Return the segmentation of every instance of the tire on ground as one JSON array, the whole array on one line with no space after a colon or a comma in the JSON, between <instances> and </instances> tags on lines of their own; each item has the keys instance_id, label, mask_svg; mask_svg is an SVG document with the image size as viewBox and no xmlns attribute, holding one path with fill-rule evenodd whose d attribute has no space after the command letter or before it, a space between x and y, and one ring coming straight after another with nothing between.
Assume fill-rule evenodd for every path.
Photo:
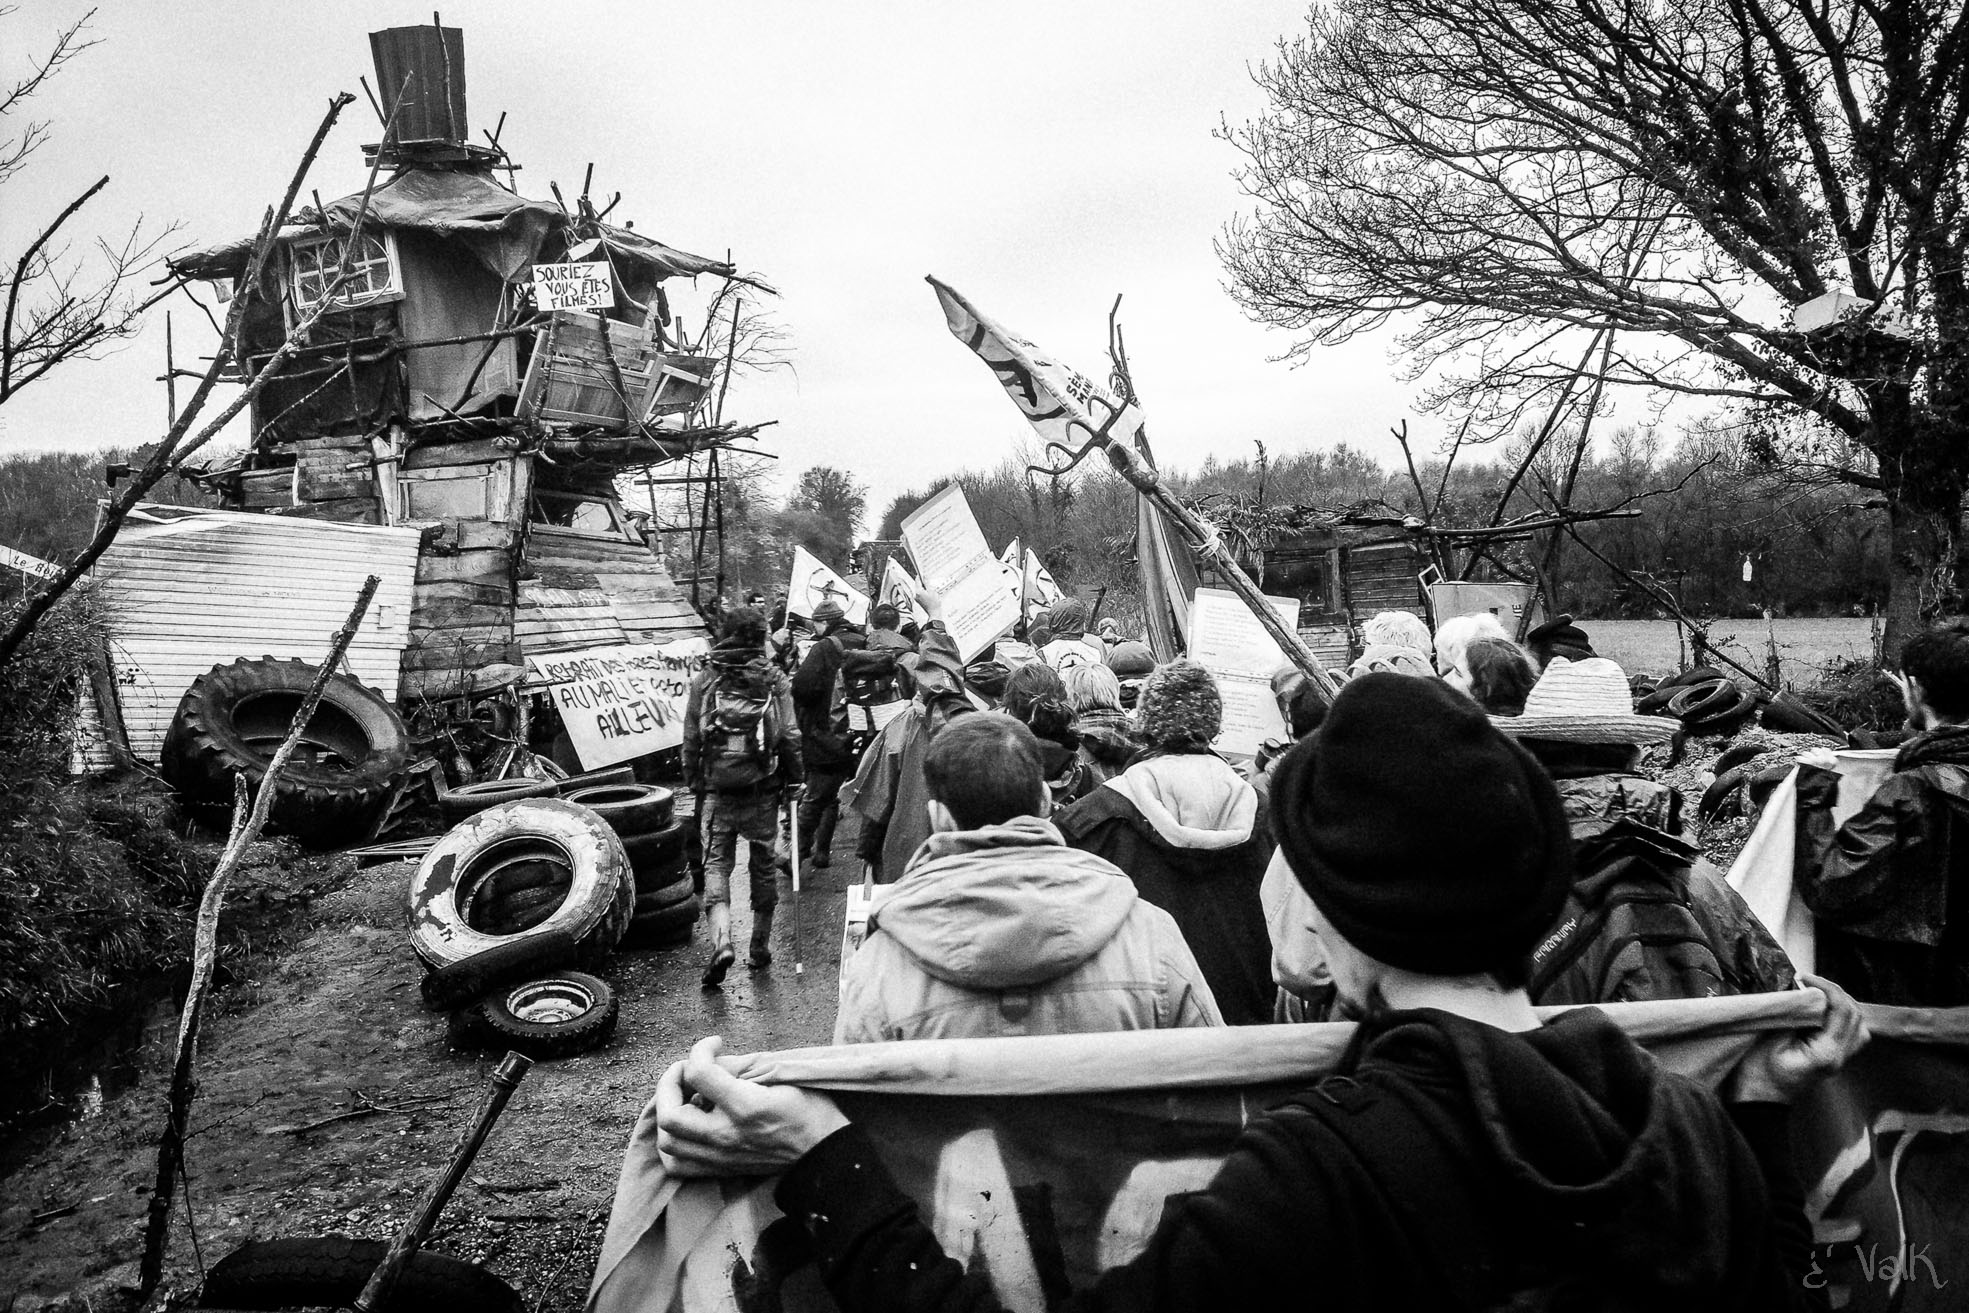
<instances>
[{"instance_id":1,"label":"tire on ground","mask_svg":"<svg viewBox=\"0 0 1969 1313\"><path fill-rule=\"evenodd\" d=\"M616 1026L619 1004L613 989L599 978L577 971L564 971L550 975L514 982L495 990L471 1009L480 1028L496 1041L536 1059L552 1059L586 1051L606 1042Z\"/></svg>"},{"instance_id":2,"label":"tire on ground","mask_svg":"<svg viewBox=\"0 0 1969 1313\"><path fill-rule=\"evenodd\" d=\"M477 782L439 791L438 806L441 817L449 824L454 824L499 804L531 798L553 796L559 788L558 781L519 778L513 779Z\"/></svg>"},{"instance_id":3,"label":"tire on ground","mask_svg":"<svg viewBox=\"0 0 1969 1313\"><path fill-rule=\"evenodd\" d=\"M640 917L675 906L693 896L696 892L692 882L686 873L681 872L670 883L637 894L632 915Z\"/></svg>"},{"instance_id":4,"label":"tire on ground","mask_svg":"<svg viewBox=\"0 0 1969 1313\"><path fill-rule=\"evenodd\" d=\"M577 965L596 964L619 942L633 908L635 889L627 855L615 834L590 809L544 797L502 804L459 822L426 854L409 884L407 902L408 926L413 948L426 965L443 968L520 937L540 937L559 929L574 938ZM566 895L545 921L510 936L475 926L482 886L522 869L545 865L565 872L568 882Z\"/></svg>"},{"instance_id":5,"label":"tire on ground","mask_svg":"<svg viewBox=\"0 0 1969 1313\"><path fill-rule=\"evenodd\" d=\"M702 912L700 900L694 894L681 902L635 916L631 921L630 932L625 941L632 946L659 946L688 939Z\"/></svg>"},{"instance_id":6,"label":"tire on ground","mask_svg":"<svg viewBox=\"0 0 1969 1313\"><path fill-rule=\"evenodd\" d=\"M563 792L561 796L568 801L590 807L603 817L620 836L626 838L662 831L673 824L674 798L671 790L654 785L630 783L590 785Z\"/></svg>"},{"instance_id":7,"label":"tire on ground","mask_svg":"<svg viewBox=\"0 0 1969 1313\"><path fill-rule=\"evenodd\" d=\"M1697 812L1699 819L1705 821L1719 819L1740 813L1741 807L1741 789L1749 775L1748 765L1738 765L1720 774L1705 790L1699 802Z\"/></svg>"},{"instance_id":8,"label":"tire on ground","mask_svg":"<svg viewBox=\"0 0 1969 1313\"><path fill-rule=\"evenodd\" d=\"M396 710L377 692L339 673L328 680L320 703L276 784L269 825L311 846L345 845L366 835L411 761L408 733ZM161 749L162 774L195 806L231 812L236 774L257 788L319 668L304 662L266 657L215 666L195 680L180 702Z\"/></svg>"},{"instance_id":9,"label":"tire on ground","mask_svg":"<svg viewBox=\"0 0 1969 1313\"><path fill-rule=\"evenodd\" d=\"M577 946L572 936L563 930L553 930L541 935L514 939L459 962L432 970L423 977L421 992L426 1005L434 1010L448 1010L471 1004L495 988L517 978L540 975L569 965L577 956Z\"/></svg>"},{"instance_id":10,"label":"tire on ground","mask_svg":"<svg viewBox=\"0 0 1969 1313\"><path fill-rule=\"evenodd\" d=\"M353 1303L389 1247L384 1241L331 1237L249 1241L217 1263L206 1276L200 1299L200 1307L231 1309L275 1309L323 1306L345 1307ZM390 1300L391 1308L519 1313L525 1306L515 1291L501 1279L478 1265L445 1255L421 1251L410 1257Z\"/></svg>"}]
</instances>

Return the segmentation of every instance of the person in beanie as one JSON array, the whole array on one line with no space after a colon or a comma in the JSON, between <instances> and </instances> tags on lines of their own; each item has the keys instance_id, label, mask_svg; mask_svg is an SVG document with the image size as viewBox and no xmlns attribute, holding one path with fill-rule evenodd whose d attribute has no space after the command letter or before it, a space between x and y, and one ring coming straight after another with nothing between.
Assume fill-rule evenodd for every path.
<instances>
[{"instance_id":1,"label":"person in beanie","mask_svg":"<svg viewBox=\"0 0 1969 1313\"><path fill-rule=\"evenodd\" d=\"M1143 683L1155 670L1156 664L1152 651L1146 644L1136 641L1125 641L1113 649L1108 656L1107 665L1117 678L1121 693L1120 703L1123 709L1132 711L1136 706Z\"/></svg>"},{"instance_id":2,"label":"person in beanie","mask_svg":"<svg viewBox=\"0 0 1969 1313\"><path fill-rule=\"evenodd\" d=\"M838 796L842 786L852 777L856 763L856 745L852 737L840 677L848 653L864 650L868 644L861 628L849 622L841 604L830 596L815 606L813 616L817 636L790 682L799 723L806 783L798 809L800 859L822 869L830 864L830 850L839 812Z\"/></svg>"},{"instance_id":3,"label":"person in beanie","mask_svg":"<svg viewBox=\"0 0 1969 1313\"><path fill-rule=\"evenodd\" d=\"M1194 958L1169 914L1145 902L1113 865L1069 847L1045 817L1051 810L1038 739L1021 723L1002 713L982 713L955 720L929 746L925 766L933 833L913 857L904 876L870 916L867 938L845 967L834 1038L836 1044L932 1038L957 1038L1218 1025L1217 1011Z\"/></svg>"},{"instance_id":4,"label":"person in beanie","mask_svg":"<svg viewBox=\"0 0 1969 1313\"><path fill-rule=\"evenodd\" d=\"M1054 603L1047 615L1048 636L1043 643L1035 637L1034 642L1046 664L1058 670L1081 664L1102 664L1107 660L1108 650L1098 638L1090 639L1086 633L1090 608L1077 598L1064 598Z\"/></svg>"},{"instance_id":5,"label":"person in beanie","mask_svg":"<svg viewBox=\"0 0 1969 1313\"><path fill-rule=\"evenodd\" d=\"M756 970L771 964L770 938L778 896L775 856L782 792L799 787L803 777L800 733L788 680L766 654L766 621L756 609L742 607L726 614L724 630L705 667L689 685L683 721L682 764L686 784L703 798L699 818L706 853L704 904L711 930L712 955L702 976L706 987L719 987L734 960L728 887L740 838L746 840L753 921L749 963Z\"/></svg>"},{"instance_id":6,"label":"person in beanie","mask_svg":"<svg viewBox=\"0 0 1969 1313\"><path fill-rule=\"evenodd\" d=\"M1222 700L1212 675L1194 661L1178 660L1158 669L1144 687L1136 715L1137 733L1147 750L1135 763L1056 815L1056 822L1070 844L1104 858L1128 873L1143 897L1172 914L1196 955L1227 1025L1270 1022L1276 994L1269 972L1270 951L1259 890L1271 847L1251 784L1211 749L1222 723Z\"/></svg>"},{"instance_id":7,"label":"person in beanie","mask_svg":"<svg viewBox=\"0 0 1969 1313\"><path fill-rule=\"evenodd\" d=\"M1794 1310L1810 1303L1811 1240L1790 1158L1787 1102L1844 1061L1866 1037L1856 1005L1834 988L1820 1027L1761 1037L1716 1092L1666 1069L1595 1008L1575 1009L1543 1022L1521 988L1526 959L1566 894L1570 841L1557 797L1541 769L1464 697L1438 681L1372 673L1344 686L1319 730L1285 757L1276 783L1278 844L1309 897L1344 1010L1361 1021L1338 1071L1257 1111L1207 1186L1169 1197L1145 1250L1078 1293L1048 1289L1048 1307L1061 1310L1395 1309ZM809 1237L820 1275L845 1312L1002 1308L988 1277L946 1256L866 1135L823 1093L743 1081L721 1067L714 1036L665 1073L656 1096L659 1157L677 1175L778 1174L775 1203Z\"/></svg>"},{"instance_id":8,"label":"person in beanie","mask_svg":"<svg viewBox=\"0 0 1969 1313\"><path fill-rule=\"evenodd\" d=\"M859 817L858 860L874 868L877 882L895 882L930 831L924 763L930 743L952 719L975 711L966 694L965 669L956 644L942 628L940 604L933 594L918 595L932 618L922 635L911 672L916 692L909 707L891 720L863 753L854 779L842 795L842 803Z\"/></svg>"}]
</instances>

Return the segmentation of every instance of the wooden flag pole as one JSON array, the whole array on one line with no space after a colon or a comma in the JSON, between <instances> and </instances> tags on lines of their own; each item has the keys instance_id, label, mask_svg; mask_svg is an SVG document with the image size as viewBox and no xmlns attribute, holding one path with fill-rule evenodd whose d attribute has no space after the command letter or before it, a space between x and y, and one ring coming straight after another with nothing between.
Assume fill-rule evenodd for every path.
<instances>
[{"instance_id":1,"label":"wooden flag pole","mask_svg":"<svg viewBox=\"0 0 1969 1313\"><path fill-rule=\"evenodd\" d=\"M1220 573L1230 588L1242 599L1283 652L1308 678L1329 706L1340 690L1338 684L1296 632L1282 623L1254 581L1246 573L1212 526L1185 506L1162 484L1157 473L1146 467L1126 444L1115 442L1103 431L1088 444L1102 446L1112 468L1182 532L1199 559Z\"/></svg>"}]
</instances>

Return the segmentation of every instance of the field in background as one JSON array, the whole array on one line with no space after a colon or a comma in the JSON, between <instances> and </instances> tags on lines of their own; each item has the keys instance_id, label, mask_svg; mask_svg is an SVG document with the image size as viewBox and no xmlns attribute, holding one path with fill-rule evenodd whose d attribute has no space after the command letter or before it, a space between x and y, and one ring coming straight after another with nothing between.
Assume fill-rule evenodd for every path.
<instances>
[{"instance_id":1,"label":"field in background","mask_svg":"<svg viewBox=\"0 0 1969 1313\"><path fill-rule=\"evenodd\" d=\"M1871 622L1864 618L1834 618L1826 619L1777 619L1768 626L1763 620L1717 621L1710 629L1710 639L1728 655L1761 674L1765 666L1770 629L1773 625L1785 679L1793 686L1806 687L1816 682L1822 667L1828 660L1866 658L1872 651ZM1627 672L1669 673L1679 668L1677 628L1673 621L1583 620L1578 622L1590 637L1597 652L1618 662Z\"/></svg>"}]
</instances>

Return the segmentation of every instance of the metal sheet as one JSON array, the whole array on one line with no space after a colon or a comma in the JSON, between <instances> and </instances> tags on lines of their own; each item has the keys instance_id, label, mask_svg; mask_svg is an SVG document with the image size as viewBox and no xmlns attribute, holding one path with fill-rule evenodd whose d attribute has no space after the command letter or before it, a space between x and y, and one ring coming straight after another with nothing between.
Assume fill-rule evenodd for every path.
<instances>
[{"instance_id":1,"label":"metal sheet","mask_svg":"<svg viewBox=\"0 0 1969 1313\"><path fill-rule=\"evenodd\" d=\"M136 759L155 763L175 709L191 682L215 665L264 655L320 662L368 574L382 577L377 595L348 653L348 667L357 678L394 700L410 619L420 533L415 529L360 526L279 516L142 506L95 568L124 718Z\"/></svg>"}]
</instances>

